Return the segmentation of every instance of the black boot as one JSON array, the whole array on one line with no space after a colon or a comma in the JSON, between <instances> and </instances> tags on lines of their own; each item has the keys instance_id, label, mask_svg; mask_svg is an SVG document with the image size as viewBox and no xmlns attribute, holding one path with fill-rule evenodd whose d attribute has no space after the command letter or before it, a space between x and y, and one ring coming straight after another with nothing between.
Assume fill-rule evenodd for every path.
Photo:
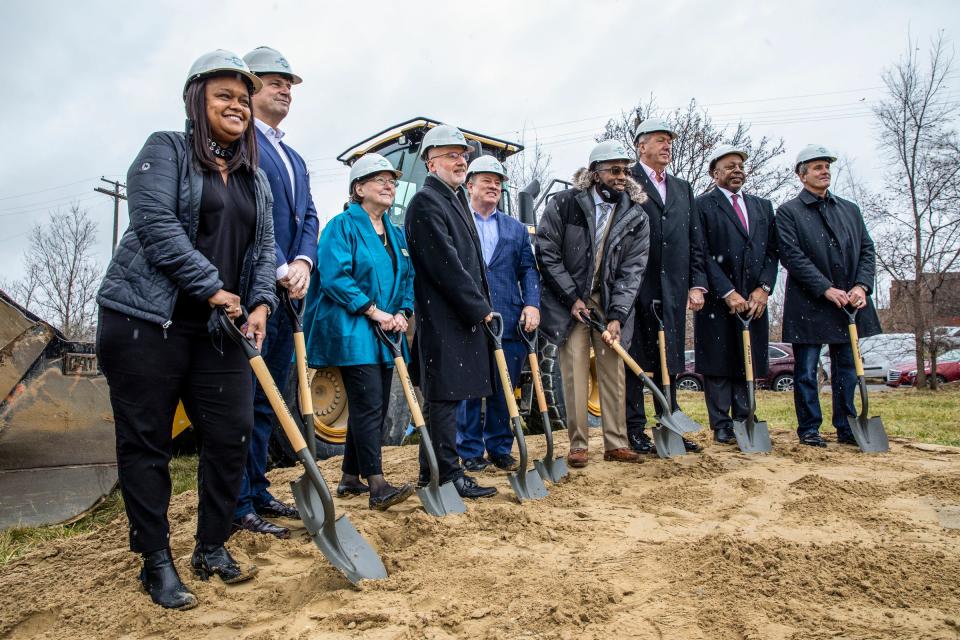
<instances>
[{"instance_id":1,"label":"black boot","mask_svg":"<svg viewBox=\"0 0 960 640\"><path fill-rule=\"evenodd\" d=\"M181 610L191 609L197 605L197 598L182 582L174 566L170 550L166 548L143 555L143 565L139 578L145 590L150 596L153 602L165 608Z\"/></svg>"},{"instance_id":2,"label":"black boot","mask_svg":"<svg viewBox=\"0 0 960 640\"><path fill-rule=\"evenodd\" d=\"M198 542L193 553L191 564L197 577L205 581L212 575L217 574L226 585L245 581L253 577L257 571L256 566L251 565L247 570L243 570L233 558L222 544L216 545L203 544Z\"/></svg>"}]
</instances>

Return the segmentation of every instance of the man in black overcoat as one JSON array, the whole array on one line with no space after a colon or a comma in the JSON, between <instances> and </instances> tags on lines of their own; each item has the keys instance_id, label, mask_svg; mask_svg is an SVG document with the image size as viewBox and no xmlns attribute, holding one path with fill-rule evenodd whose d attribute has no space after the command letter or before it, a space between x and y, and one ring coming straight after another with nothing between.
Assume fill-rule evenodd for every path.
<instances>
[{"instance_id":1,"label":"man in black overcoat","mask_svg":"<svg viewBox=\"0 0 960 640\"><path fill-rule=\"evenodd\" d=\"M776 218L778 245L781 261L788 273L784 305L783 340L793 344L795 360L794 397L800 443L825 448L826 443L819 434L822 418L818 394L817 367L822 346L829 345L833 410L832 420L839 443L856 444L848 425L848 416L856 414L854 399L857 381L847 327L848 319L842 309L849 306L858 310L856 322L860 338L882 333L878 317L871 298L875 280L875 249L858 206L831 193L831 164L837 158L823 145L808 145L798 155L794 168L804 189L799 194L778 208Z\"/></svg>"},{"instance_id":2,"label":"man in black overcoat","mask_svg":"<svg viewBox=\"0 0 960 640\"><path fill-rule=\"evenodd\" d=\"M716 187L696 199L704 244L705 266L709 288L703 308L695 315L696 371L704 376L705 401L715 441L726 444L735 442L731 420L746 420L749 411L743 354L742 324L735 314L749 318L754 376L766 376L768 365L768 326L767 301L777 278L777 257L773 207L770 201L744 193L746 152L730 145L720 145L710 156L708 167Z\"/></svg>"},{"instance_id":3,"label":"man in black overcoat","mask_svg":"<svg viewBox=\"0 0 960 640\"><path fill-rule=\"evenodd\" d=\"M652 378L659 386L661 381L658 341L658 324L651 310L653 300L661 300L665 332L667 368L673 383L684 368L686 309L696 311L702 308L707 287L695 200L690 183L665 172L672 158L672 141L675 135L668 123L656 118L650 118L639 125L634 135L639 161L633 168L633 177L644 189L648 197L642 206L649 218L650 246L648 259L636 305L635 324L630 352L644 370L653 373ZM644 407L643 385L636 376L626 376L626 418L631 448L640 453L653 453L653 445L644 430L647 420ZM672 384L669 400L673 410L678 409L675 391L677 385ZM698 452L701 448L691 441L684 440L687 451Z\"/></svg>"},{"instance_id":4,"label":"man in black overcoat","mask_svg":"<svg viewBox=\"0 0 960 640\"><path fill-rule=\"evenodd\" d=\"M496 488L479 486L474 479L464 474L456 448L456 411L461 400L487 397L492 393L491 376L495 375L489 343L481 324L491 319L493 310L490 299L480 241L462 186L466 178L470 149L461 131L449 125L438 125L426 133L421 145L421 155L429 172L422 188L411 200L406 211L405 231L414 271L416 329L411 358L411 377L420 387L427 402L427 424L437 459L441 482L452 481L462 497L477 498L496 494ZM421 450L420 463L420 483L430 480L426 457Z\"/></svg>"}]
</instances>

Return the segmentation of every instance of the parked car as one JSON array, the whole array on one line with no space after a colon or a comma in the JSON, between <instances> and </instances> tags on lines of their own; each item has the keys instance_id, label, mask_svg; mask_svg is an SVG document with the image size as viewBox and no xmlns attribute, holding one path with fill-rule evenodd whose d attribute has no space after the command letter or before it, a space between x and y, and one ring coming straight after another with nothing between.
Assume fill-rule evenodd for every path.
<instances>
[{"instance_id":1,"label":"parked car","mask_svg":"<svg viewBox=\"0 0 960 640\"><path fill-rule=\"evenodd\" d=\"M887 378L889 372L895 365L910 363L914 367L915 338L913 333L890 333L861 338L859 342L865 378ZM825 346L821 353L821 368L829 381L831 367L828 347Z\"/></svg>"},{"instance_id":2,"label":"parked car","mask_svg":"<svg viewBox=\"0 0 960 640\"><path fill-rule=\"evenodd\" d=\"M960 348L938 355L936 375L939 383L952 382L960 379ZM891 387L912 386L916 385L917 368L914 362L905 362L892 367L888 374L886 384ZM925 368L926 375L931 376L930 362L927 362Z\"/></svg>"},{"instance_id":3,"label":"parked car","mask_svg":"<svg viewBox=\"0 0 960 640\"><path fill-rule=\"evenodd\" d=\"M775 342L768 345L768 351L769 367L767 376L756 380L757 388L767 388L777 391L793 391L794 358L791 344ZM695 350L686 350L685 355L685 371L678 376L676 385L679 390L696 391L703 391L704 385L703 376L695 371Z\"/></svg>"}]
</instances>

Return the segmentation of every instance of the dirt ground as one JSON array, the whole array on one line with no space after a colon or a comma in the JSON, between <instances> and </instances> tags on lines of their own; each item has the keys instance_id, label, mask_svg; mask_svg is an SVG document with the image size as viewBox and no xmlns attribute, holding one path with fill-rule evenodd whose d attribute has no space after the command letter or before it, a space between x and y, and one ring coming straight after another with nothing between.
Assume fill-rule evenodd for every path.
<instances>
[{"instance_id":1,"label":"dirt ground","mask_svg":"<svg viewBox=\"0 0 960 640\"><path fill-rule=\"evenodd\" d=\"M96 534L53 542L3 569L0 578L0 638L245 638L249 640L327 638L405 639L596 638L691 639L960 638L960 449L896 441L889 454L869 456L849 447L816 450L798 446L790 433L778 432L773 455L748 457L729 447L708 446L705 453L673 461L648 458L641 466L602 462L600 434L593 439L591 464L555 487L544 501L517 504L504 473L484 472L481 479L501 489L497 497L469 505L469 513L438 519L424 514L415 498L385 513L368 512L363 498L337 502L382 556L390 578L354 587L329 565L301 528L286 542L242 533L229 542L235 556L260 568L254 581L230 587L215 580L200 583L188 571L197 496L191 491L176 497L171 507L172 545L181 575L198 596L201 605L188 612L163 612L137 588L138 559L126 549L126 521L122 516ZM391 481L415 479L415 447L385 450L385 472ZM275 490L286 499L298 469L272 471ZM337 459L320 465L332 484L339 476ZM532 451L542 455L542 437L529 438ZM558 433L559 450L566 451L565 437Z\"/></svg>"}]
</instances>

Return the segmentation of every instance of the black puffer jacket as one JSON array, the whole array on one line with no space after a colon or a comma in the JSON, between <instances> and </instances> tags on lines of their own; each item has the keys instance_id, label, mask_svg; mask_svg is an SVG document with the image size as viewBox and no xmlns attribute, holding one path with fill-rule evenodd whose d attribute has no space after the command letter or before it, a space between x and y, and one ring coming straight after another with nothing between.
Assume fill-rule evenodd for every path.
<instances>
[{"instance_id":1,"label":"black puffer jacket","mask_svg":"<svg viewBox=\"0 0 960 640\"><path fill-rule=\"evenodd\" d=\"M178 295L188 295L199 300L206 300L224 286L216 268L195 246L203 181L202 173L193 166L193 157L182 132L156 132L149 137L127 173L130 225L120 241L99 290L97 300L101 306L141 319L169 326ZM271 191L263 172L258 170L255 179L256 205L256 228L253 241L245 254L238 295L249 310L266 303L272 312L276 309L275 257Z\"/></svg>"}]
</instances>

